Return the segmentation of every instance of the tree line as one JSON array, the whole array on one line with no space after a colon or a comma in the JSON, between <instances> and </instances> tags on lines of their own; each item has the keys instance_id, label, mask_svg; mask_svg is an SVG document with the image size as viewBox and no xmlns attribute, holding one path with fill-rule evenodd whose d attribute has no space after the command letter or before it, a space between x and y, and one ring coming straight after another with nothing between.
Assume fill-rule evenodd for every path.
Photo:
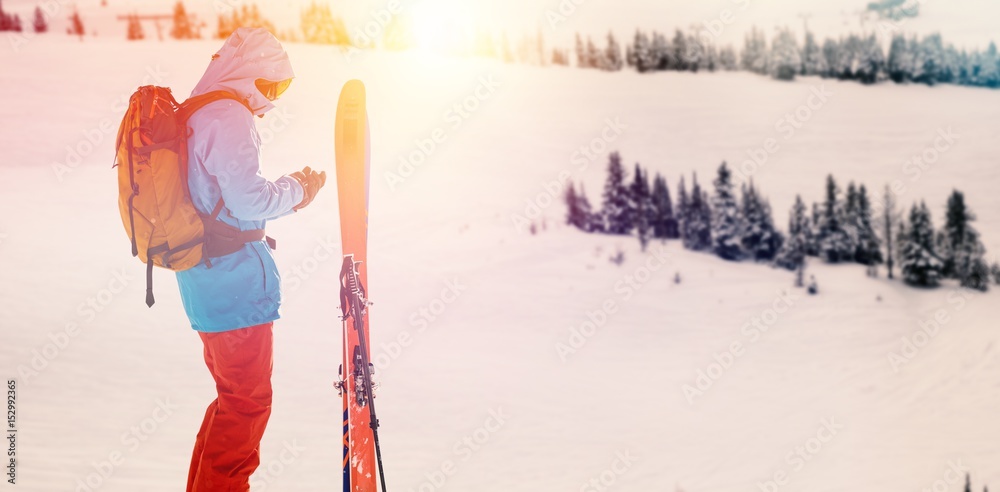
<instances>
[{"instance_id":1,"label":"tree line","mask_svg":"<svg viewBox=\"0 0 1000 492\"><path fill-rule=\"evenodd\" d=\"M871 84L889 80L898 83L920 83L930 85L943 83L994 88L1000 87L1000 60L995 43L991 42L985 50L965 50L944 42L940 34L929 34L920 38L897 33L893 35L886 52L877 34L851 34L836 39L828 38L820 42L812 32L806 31L801 44L789 28L778 29L770 43L762 30L752 27L745 37L742 49L738 52L732 45L717 46L701 32L676 30L673 37L653 30L650 34L638 29L632 40L625 44L624 54L617 39L610 32L603 47L598 46L588 37L585 41L578 33L575 46L576 65L581 68L592 68L613 71L628 67L640 72L742 70L790 81L799 75L818 76Z\"/></svg>"},{"instance_id":2,"label":"tree line","mask_svg":"<svg viewBox=\"0 0 1000 492\"><path fill-rule=\"evenodd\" d=\"M675 201L672 197L666 178L658 173L653 177L637 163L629 178L618 151L610 154L600 209L592 206L582 185L570 182L563 197L567 207L567 223L585 232L637 236L644 250L650 240L680 240L686 249L709 252L729 261L756 261L797 272L795 283L801 287L807 256L829 263L856 263L864 265L869 276L876 276L878 265L885 265L890 279L897 265L904 281L912 286L935 287L944 279L956 279L962 286L985 291L991 281L1000 284L1000 264L987 265L985 248L973 224L975 217L962 192L954 190L947 200L944 226L940 229L934 229L930 211L924 202L914 203L905 215L898 211L894 195L887 185L881 199L873 199L865 185L851 182L843 192L832 175L827 175L823 200L807 206L799 194L791 207L786 233L776 227L769 200L752 180L736 189L730 169L724 161L719 167L710 190L704 189L692 173L690 189L682 176L678 181Z\"/></svg>"}]
</instances>

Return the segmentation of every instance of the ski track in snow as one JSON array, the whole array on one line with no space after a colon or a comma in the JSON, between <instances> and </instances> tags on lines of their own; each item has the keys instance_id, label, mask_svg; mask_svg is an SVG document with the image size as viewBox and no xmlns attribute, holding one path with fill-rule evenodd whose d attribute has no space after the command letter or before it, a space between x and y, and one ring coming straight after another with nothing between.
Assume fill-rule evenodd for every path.
<instances>
[{"instance_id":1,"label":"ski track in snow","mask_svg":"<svg viewBox=\"0 0 1000 492\"><path fill-rule=\"evenodd\" d=\"M626 300L618 282L640 270L660 244L643 254L631 238L584 235L562 225L562 205L543 206L548 228L535 237L518 231L510 219L565 169L584 182L592 203L599 203L605 155L582 171L570 160L576 148L598 138L608 117L628 126L609 147L667 177L673 194L680 174L695 170L706 187L721 159L737 165L769 136L782 146L754 176L783 224L796 192L809 201L820 199L825 174L862 181L879 197L884 182L903 179L909 189L899 202L927 199L940 226L945 198L954 186L965 191L989 251L1000 251L996 130L1000 93L980 89L856 84L807 78L787 85L748 74L612 74L423 58L413 54L361 54L349 62L331 47L289 46L297 77L275 113L257 122L265 136L264 172L271 179L306 165L333 171L333 113L339 87L349 78L362 78L368 87L373 153L369 253L373 361L382 360L378 396L387 484L395 490L421 490L452 463L441 490L578 490L611 469L619 452L635 459L615 480L612 490L752 491L779 470L789 474L782 491L910 491L932 486L955 459L972 470L975 487L1000 487L997 292L910 289L885 279L866 279L860 266L809 265L820 283L820 297L791 289L791 274L759 265L729 263L667 243L666 264ZM17 55L0 51L0 65L20 64L0 81L0 115L8 124L3 133L0 251L3 374L15 376L72 322L79 330L43 369L19 383L18 486L28 491L77 490L77 480L95 479L112 452L124 458L94 491L168 491L183 488L195 433L214 391L197 336L188 327L171 273L155 272L156 307L143 305L143 266L131 259L115 205L116 185L110 166L114 134L104 134L93 152L59 178L51 167L107 118L115 131L121 114L112 106L153 72L181 98L192 88L219 43L78 43L56 38L36 40ZM269 224L287 291L275 333L274 406L254 490L327 490L340 486L340 400L332 387L340 359L337 285L339 246L335 187L329 186L304 212ZM950 125L962 138L915 182L902 172L903 163ZM951 320L896 374L886 358L941 308ZM775 131L773 123L823 85L835 95L787 141ZM693 405L681 390L735 341L745 350ZM447 137L410 176L392 190L384 177L438 127ZM555 348L609 299L619 308L563 363ZM796 294L792 307L753 343L740 328L770 307L783 289ZM799 471L785 459L833 418L842 427ZM445 116L451 105L473 95L485 76L501 84L456 128ZM413 341L389 360L386 347L403 332ZM607 261L618 247L626 254L621 267ZM95 52L115 69L93 70ZM961 310L949 302L949 295L965 296ZM432 321L419 310L441 308ZM86 306L87 298L99 299L100 311Z\"/></svg>"}]
</instances>

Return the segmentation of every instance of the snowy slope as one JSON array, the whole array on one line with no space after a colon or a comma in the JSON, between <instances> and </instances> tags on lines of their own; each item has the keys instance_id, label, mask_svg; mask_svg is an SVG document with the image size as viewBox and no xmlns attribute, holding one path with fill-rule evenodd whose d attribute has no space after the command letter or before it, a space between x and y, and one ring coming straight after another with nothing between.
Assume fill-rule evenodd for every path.
<instances>
[{"instance_id":1,"label":"snowy slope","mask_svg":"<svg viewBox=\"0 0 1000 492\"><path fill-rule=\"evenodd\" d=\"M993 413L1000 402L997 293L909 289L887 279L866 280L860 267L811 265L823 293L815 298L793 289L790 308L772 318L769 311L791 286L790 274L758 265L728 263L669 244L641 253L632 239L582 235L561 225L562 206L547 198L546 186L564 171L583 181L596 203L606 154L584 169L575 151L603 134L607 118L627 127L607 147L666 175L674 188L678 174L697 170L704 185L722 158L737 163L769 137L782 145L753 178L770 197L780 224L796 193L818 200L825 174L861 180L873 188L898 178L909 188L901 202L927 198L940 222L945 195L955 186L965 191L989 250L1000 251L1000 177L994 164L1000 93L955 87L871 87L808 79L785 85L746 74L609 74L424 58L414 54L362 54L348 58L329 47L289 47L297 78L276 112L257 122L265 141L265 173L272 178L307 165L332 171L332 115L339 87L349 78L362 78L368 86L373 139L370 273L374 354L380 368L379 407L388 484L395 490L599 490L611 483L614 490L750 491L784 471L789 481L780 490L921 490L949 477L949 460L970 469L977 484L1000 486L999 426ZM19 376L19 486L24 490L169 491L183 487L192 441L214 388L201 359L200 342L187 325L171 273L156 272L157 305L151 310L143 305L142 266L130 257L116 208L109 124L116 129L120 103L145 76L183 96L192 88L218 43L78 43L53 38L37 40L17 54L2 52L0 65L20 64L0 77L0 181L8 185L0 195L0 302L3 375ZM327 491L339 485L339 401L331 385L339 360L336 284L340 256L335 192L331 186L304 212L268 225L279 241L278 262L284 274L286 301L275 334L275 402L255 490ZM937 129L951 127L962 137L915 181L903 171L907 158L933 144ZM835 94L787 140L774 122L807 101L814 85ZM941 310L949 320L896 372L888 358ZM516 227L515 216L535 213L547 216L545 231L534 237ZM714 375L704 394L689 401L683 387L698 384L699 371ZM82 152L88 134L99 143L74 166L66 164L68 146ZM721 375L713 363L736 342L741 344ZM430 154L411 172L399 162L416 151ZM95 51L116 67L93 71ZM606 260L619 247L626 253L621 267Z\"/></svg>"}]
</instances>

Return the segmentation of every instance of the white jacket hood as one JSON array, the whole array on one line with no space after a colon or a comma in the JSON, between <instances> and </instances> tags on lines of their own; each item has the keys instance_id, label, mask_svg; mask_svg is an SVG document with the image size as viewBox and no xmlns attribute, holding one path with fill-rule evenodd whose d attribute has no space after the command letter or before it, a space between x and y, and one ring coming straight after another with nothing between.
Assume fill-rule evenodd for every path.
<instances>
[{"instance_id":1,"label":"white jacket hood","mask_svg":"<svg viewBox=\"0 0 1000 492\"><path fill-rule=\"evenodd\" d=\"M264 28L250 28L240 27L233 32L213 58L200 81L190 95L195 96L217 90L224 90L237 95L246 101L256 115L262 115L275 106L256 88L255 81L261 79L277 82L293 78L294 74L287 54L277 39Z\"/></svg>"}]
</instances>

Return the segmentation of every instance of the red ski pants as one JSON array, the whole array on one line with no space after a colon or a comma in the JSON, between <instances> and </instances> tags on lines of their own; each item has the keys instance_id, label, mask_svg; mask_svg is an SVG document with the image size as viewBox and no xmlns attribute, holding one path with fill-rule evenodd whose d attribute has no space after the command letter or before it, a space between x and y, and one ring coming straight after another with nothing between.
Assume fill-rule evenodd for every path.
<instances>
[{"instance_id":1,"label":"red ski pants","mask_svg":"<svg viewBox=\"0 0 1000 492\"><path fill-rule=\"evenodd\" d=\"M272 363L272 322L231 331L216 333L199 333L204 345L204 359L216 383L218 397L208 407L201 427L197 435L188 477L187 492L249 492L249 478L260 463L260 442L271 411L272 391L271 385Z\"/></svg>"}]
</instances>

